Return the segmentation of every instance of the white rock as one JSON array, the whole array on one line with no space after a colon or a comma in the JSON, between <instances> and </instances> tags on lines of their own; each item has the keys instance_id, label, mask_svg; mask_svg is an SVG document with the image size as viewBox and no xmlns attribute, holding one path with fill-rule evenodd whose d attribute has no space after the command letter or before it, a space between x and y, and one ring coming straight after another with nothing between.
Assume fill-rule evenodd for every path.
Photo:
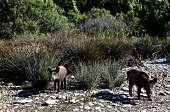
<instances>
[{"instance_id":1,"label":"white rock","mask_svg":"<svg viewBox=\"0 0 170 112\"><path fill-rule=\"evenodd\" d=\"M0 111L2 109L6 109L7 108L6 104L0 103Z\"/></svg>"},{"instance_id":2,"label":"white rock","mask_svg":"<svg viewBox=\"0 0 170 112\"><path fill-rule=\"evenodd\" d=\"M89 104L88 102L89 106L93 106L94 105L93 102L89 102Z\"/></svg>"},{"instance_id":3,"label":"white rock","mask_svg":"<svg viewBox=\"0 0 170 112\"><path fill-rule=\"evenodd\" d=\"M80 111L78 110L80 109L76 108L72 110L75 112L76 111Z\"/></svg>"},{"instance_id":4,"label":"white rock","mask_svg":"<svg viewBox=\"0 0 170 112\"><path fill-rule=\"evenodd\" d=\"M45 101L45 103L51 105L56 103L56 100L49 100Z\"/></svg>"},{"instance_id":5,"label":"white rock","mask_svg":"<svg viewBox=\"0 0 170 112\"><path fill-rule=\"evenodd\" d=\"M50 96L50 98L55 99L56 99L56 96Z\"/></svg>"},{"instance_id":6,"label":"white rock","mask_svg":"<svg viewBox=\"0 0 170 112\"><path fill-rule=\"evenodd\" d=\"M75 76L73 75L72 74L71 79L75 79Z\"/></svg>"},{"instance_id":7,"label":"white rock","mask_svg":"<svg viewBox=\"0 0 170 112\"><path fill-rule=\"evenodd\" d=\"M166 94L170 95L170 91L165 91Z\"/></svg>"},{"instance_id":8,"label":"white rock","mask_svg":"<svg viewBox=\"0 0 170 112\"><path fill-rule=\"evenodd\" d=\"M94 108L97 110L99 110L102 109L98 106Z\"/></svg>"},{"instance_id":9,"label":"white rock","mask_svg":"<svg viewBox=\"0 0 170 112\"><path fill-rule=\"evenodd\" d=\"M113 107L109 105L106 107L111 108Z\"/></svg>"},{"instance_id":10,"label":"white rock","mask_svg":"<svg viewBox=\"0 0 170 112\"><path fill-rule=\"evenodd\" d=\"M158 94L158 95L165 96L166 94L164 92L160 91Z\"/></svg>"},{"instance_id":11,"label":"white rock","mask_svg":"<svg viewBox=\"0 0 170 112\"><path fill-rule=\"evenodd\" d=\"M147 109L143 109L143 110L140 111L142 112L147 112Z\"/></svg>"},{"instance_id":12,"label":"white rock","mask_svg":"<svg viewBox=\"0 0 170 112\"><path fill-rule=\"evenodd\" d=\"M78 93L74 93L75 96L78 96L80 94Z\"/></svg>"},{"instance_id":13,"label":"white rock","mask_svg":"<svg viewBox=\"0 0 170 112\"><path fill-rule=\"evenodd\" d=\"M133 106L129 104L125 104L121 107L131 107Z\"/></svg>"},{"instance_id":14,"label":"white rock","mask_svg":"<svg viewBox=\"0 0 170 112\"><path fill-rule=\"evenodd\" d=\"M143 93L139 95L146 97L147 97L147 94Z\"/></svg>"},{"instance_id":15,"label":"white rock","mask_svg":"<svg viewBox=\"0 0 170 112\"><path fill-rule=\"evenodd\" d=\"M122 90L127 91L128 91L130 90L126 87L122 87Z\"/></svg>"},{"instance_id":16,"label":"white rock","mask_svg":"<svg viewBox=\"0 0 170 112\"><path fill-rule=\"evenodd\" d=\"M35 100L39 100L39 97L36 97Z\"/></svg>"},{"instance_id":17,"label":"white rock","mask_svg":"<svg viewBox=\"0 0 170 112\"><path fill-rule=\"evenodd\" d=\"M76 103L76 99L71 99L70 102L72 103Z\"/></svg>"},{"instance_id":18,"label":"white rock","mask_svg":"<svg viewBox=\"0 0 170 112\"><path fill-rule=\"evenodd\" d=\"M84 109L88 110L92 109L88 106L86 105L85 104Z\"/></svg>"},{"instance_id":19,"label":"white rock","mask_svg":"<svg viewBox=\"0 0 170 112\"><path fill-rule=\"evenodd\" d=\"M80 106L81 109L83 109L83 106Z\"/></svg>"},{"instance_id":20,"label":"white rock","mask_svg":"<svg viewBox=\"0 0 170 112\"><path fill-rule=\"evenodd\" d=\"M23 99L25 100L18 100L17 103L19 103L23 104L32 102L34 100Z\"/></svg>"}]
</instances>

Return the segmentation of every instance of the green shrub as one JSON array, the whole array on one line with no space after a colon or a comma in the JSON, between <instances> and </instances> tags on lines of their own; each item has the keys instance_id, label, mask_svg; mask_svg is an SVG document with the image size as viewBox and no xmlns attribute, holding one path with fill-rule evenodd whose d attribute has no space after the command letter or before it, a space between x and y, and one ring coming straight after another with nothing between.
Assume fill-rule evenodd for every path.
<instances>
[{"instance_id":1,"label":"green shrub","mask_svg":"<svg viewBox=\"0 0 170 112\"><path fill-rule=\"evenodd\" d=\"M100 85L106 87L111 88L116 87L120 87L124 80L124 78L123 74L120 73L121 69L121 64L119 62L108 60L107 60L103 62L102 61L100 70L101 74L101 81L100 81L102 85Z\"/></svg>"},{"instance_id":2,"label":"green shrub","mask_svg":"<svg viewBox=\"0 0 170 112\"><path fill-rule=\"evenodd\" d=\"M138 59L142 60L143 59L149 59L147 58L152 59L154 55L155 54L159 55L157 56L158 58L160 54L158 54L162 52L159 50L163 50L160 48L161 49L156 49L160 46L156 46L160 44L153 43L155 42L151 39L153 38L148 37L145 37L143 38L136 39L136 41L134 41L133 46L133 47L132 51L135 58Z\"/></svg>"},{"instance_id":3,"label":"green shrub","mask_svg":"<svg viewBox=\"0 0 170 112\"><path fill-rule=\"evenodd\" d=\"M52 0L27 0L5 0L0 2L0 6L2 6L0 9L0 32L1 38L10 38L16 34L31 33L31 34L44 33L54 32L60 30L67 30L69 27L69 25L67 21L67 18L61 14L64 12L64 11L56 5L54 4Z\"/></svg>"},{"instance_id":4,"label":"green shrub","mask_svg":"<svg viewBox=\"0 0 170 112\"><path fill-rule=\"evenodd\" d=\"M99 70L98 71L99 67L98 67L99 65L97 64L87 65L84 63L80 63L79 65L79 69L77 70L76 71L75 77L78 85L78 88L83 89L93 89L97 87L99 83L100 76L98 72Z\"/></svg>"},{"instance_id":5,"label":"green shrub","mask_svg":"<svg viewBox=\"0 0 170 112\"><path fill-rule=\"evenodd\" d=\"M33 86L34 87L38 89L43 88L43 89L46 87L47 83L49 80L49 74L47 68L50 66L57 66L55 65L58 60L57 61L57 56L53 55L55 54L50 52L49 51L45 46L38 43L31 43L31 45L16 46L14 45L6 46L0 49L1 53L0 62L0 72L8 77L8 79L12 78L13 79L9 81L14 81L18 83L24 82L26 80L32 82Z\"/></svg>"},{"instance_id":6,"label":"green shrub","mask_svg":"<svg viewBox=\"0 0 170 112\"><path fill-rule=\"evenodd\" d=\"M114 62L110 60L106 60L104 61L100 61L88 64L82 63L80 63L80 65L77 71L76 72L75 76L77 81L78 87L82 89L93 89L98 87L102 87L109 88L118 87L122 84L124 80L124 77L121 73L120 75L121 66L118 62Z\"/></svg>"},{"instance_id":7,"label":"green shrub","mask_svg":"<svg viewBox=\"0 0 170 112\"><path fill-rule=\"evenodd\" d=\"M104 37L124 37L129 36L132 32L133 34L132 27L127 24L120 18L113 17L110 13L110 12L103 9L99 9L93 8L86 14L86 18L82 24L80 24L79 29L80 32L84 32L86 34L91 36Z\"/></svg>"},{"instance_id":8,"label":"green shrub","mask_svg":"<svg viewBox=\"0 0 170 112\"><path fill-rule=\"evenodd\" d=\"M89 62L93 62L97 60L102 60L100 59L104 58L105 54L100 50L98 46L99 46L99 41L96 39L88 38L84 36L79 36L81 37L72 37L69 39L67 41L64 45L63 42L61 46L60 46L63 50L64 56L64 60L67 60L72 58L73 61L78 64L80 62L84 62L88 63Z\"/></svg>"},{"instance_id":9,"label":"green shrub","mask_svg":"<svg viewBox=\"0 0 170 112\"><path fill-rule=\"evenodd\" d=\"M111 38L109 39L105 39L101 40L100 47L101 51L102 49L103 51L107 56L107 57L111 57L114 61L115 58L116 60L124 58L125 56L130 54L131 52L132 46L132 42L130 40L126 39L125 40L123 39L113 38L115 39Z\"/></svg>"}]
</instances>

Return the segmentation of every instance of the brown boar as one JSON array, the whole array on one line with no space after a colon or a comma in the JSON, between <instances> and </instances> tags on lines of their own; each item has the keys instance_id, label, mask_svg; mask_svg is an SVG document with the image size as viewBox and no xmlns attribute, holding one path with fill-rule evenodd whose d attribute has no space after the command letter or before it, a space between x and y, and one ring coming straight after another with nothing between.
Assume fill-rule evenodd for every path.
<instances>
[{"instance_id":1,"label":"brown boar","mask_svg":"<svg viewBox=\"0 0 170 112\"><path fill-rule=\"evenodd\" d=\"M66 79L67 69L63 66L58 66L58 67L51 69L49 66L48 71L49 71L51 76L50 75L50 80L54 82L54 90L56 90L56 82L58 82L58 91L59 93L60 89L63 89L63 85L65 89L66 87Z\"/></svg>"},{"instance_id":2,"label":"brown boar","mask_svg":"<svg viewBox=\"0 0 170 112\"><path fill-rule=\"evenodd\" d=\"M152 93L151 88L152 90L153 84L155 84L157 82L157 78L152 79L154 80L149 80L149 76L145 72L133 69L132 69L128 71L127 74L127 79L129 83L129 93L131 97L132 95L132 88L134 84L136 85L138 89L137 92L137 96L140 101L140 96L141 90L143 87L146 91L146 95L147 94L149 100L152 101L151 97L150 99Z\"/></svg>"}]
</instances>

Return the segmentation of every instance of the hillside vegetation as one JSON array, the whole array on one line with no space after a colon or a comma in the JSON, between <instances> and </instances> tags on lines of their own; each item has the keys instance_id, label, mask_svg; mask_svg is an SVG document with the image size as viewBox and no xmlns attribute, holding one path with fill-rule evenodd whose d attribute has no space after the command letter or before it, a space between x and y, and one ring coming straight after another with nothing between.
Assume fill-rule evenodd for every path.
<instances>
[{"instance_id":1,"label":"hillside vegetation","mask_svg":"<svg viewBox=\"0 0 170 112\"><path fill-rule=\"evenodd\" d=\"M66 0L62 1L54 0L4 0L0 2L0 71L0 80L10 82L21 83L27 80L31 82L33 86L37 88L41 84L44 89L46 87L49 80L49 74L47 70L49 66L54 67L58 65L63 65L67 67L69 74L75 75L75 86L84 89L90 89L100 87L105 87L109 88L120 86L124 80L124 75L120 72L123 67L141 64L141 61L146 59L165 58L170 57L170 41L169 36L170 32L170 4L168 0L151 1L149 0L135 0L131 1L127 0L114 0L110 1L104 0L88 0L84 1L78 0Z\"/></svg>"}]
</instances>

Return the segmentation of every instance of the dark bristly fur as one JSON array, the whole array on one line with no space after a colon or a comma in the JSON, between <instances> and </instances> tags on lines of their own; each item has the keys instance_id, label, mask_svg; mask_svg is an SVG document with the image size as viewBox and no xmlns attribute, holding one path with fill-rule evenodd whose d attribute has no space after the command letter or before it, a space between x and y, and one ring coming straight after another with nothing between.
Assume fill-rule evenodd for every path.
<instances>
[{"instance_id":1,"label":"dark bristly fur","mask_svg":"<svg viewBox=\"0 0 170 112\"><path fill-rule=\"evenodd\" d=\"M138 87L138 92L137 90L138 96L139 101L140 99L140 95L142 87L143 88L146 90L146 94L147 94L149 100L152 101L151 97L150 99L152 91L151 90L151 86L157 82L157 78L152 79L154 80L149 80L149 76L145 72L133 69L132 69L128 71L127 74L127 80L129 83L129 93L131 97L132 95L132 88L134 84Z\"/></svg>"}]
</instances>

